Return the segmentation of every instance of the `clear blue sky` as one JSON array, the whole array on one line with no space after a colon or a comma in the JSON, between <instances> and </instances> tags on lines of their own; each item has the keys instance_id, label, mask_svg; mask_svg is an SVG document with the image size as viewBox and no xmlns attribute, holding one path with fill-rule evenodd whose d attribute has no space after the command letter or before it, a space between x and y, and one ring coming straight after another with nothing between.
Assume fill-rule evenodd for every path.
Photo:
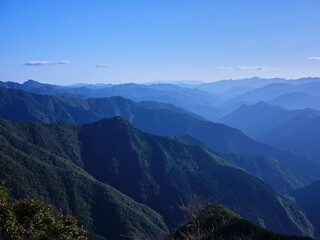
<instances>
[{"instance_id":1,"label":"clear blue sky","mask_svg":"<svg viewBox=\"0 0 320 240\"><path fill-rule=\"evenodd\" d=\"M320 76L320 0L207 0L113 0L85 0L50 0L0 0L0 80L22 82L29 79L50 83L65 84L78 82L105 83L141 82L165 80L191 80L214 81L221 79L235 79L252 76L297 78L304 76Z\"/></svg>"}]
</instances>

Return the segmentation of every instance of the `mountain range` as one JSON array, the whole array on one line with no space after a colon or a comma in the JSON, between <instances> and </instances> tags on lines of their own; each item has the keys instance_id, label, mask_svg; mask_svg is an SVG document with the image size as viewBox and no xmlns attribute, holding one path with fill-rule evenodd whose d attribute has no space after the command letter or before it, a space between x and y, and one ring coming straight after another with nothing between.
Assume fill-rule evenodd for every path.
<instances>
[{"instance_id":1,"label":"mountain range","mask_svg":"<svg viewBox=\"0 0 320 240\"><path fill-rule=\"evenodd\" d=\"M239 167L245 170L251 174L259 178L274 188L283 193L288 193L290 189L294 189L303 187L304 185L299 178L299 174L293 171L290 166L280 162L273 158L260 155L244 155L233 153L228 153L222 152L209 146L203 142L189 135L185 135L183 136L171 136L171 138L175 140L189 145L196 146L200 146L210 152L228 161L234 165Z\"/></svg>"},{"instance_id":2,"label":"mountain range","mask_svg":"<svg viewBox=\"0 0 320 240\"><path fill-rule=\"evenodd\" d=\"M65 87L54 85L40 83L32 80L28 80L22 84L10 82L0 82L0 87L7 88L25 90L34 93L47 95L62 96L81 98L99 98L115 96L120 96L131 99L135 101L154 101L174 104L174 105L195 113L209 119L215 119L219 115L215 107L219 102L219 98L212 94L199 90L182 87L171 84L162 84L142 85L130 83L129 84L111 85L99 88L88 87L85 85L81 87Z\"/></svg>"},{"instance_id":3,"label":"mountain range","mask_svg":"<svg viewBox=\"0 0 320 240\"><path fill-rule=\"evenodd\" d=\"M319 96L320 88L320 82L318 78L317 81L313 82L309 82L305 83L305 82L297 84L292 84L287 82L283 83L272 83L263 87L254 89L254 90L246 92L237 96L232 99L232 101L241 101L253 103L261 101L266 101L271 100L284 94L293 93L304 93L313 96Z\"/></svg>"},{"instance_id":4,"label":"mountain range","mask_svg":"<svg viewBox=\"0 0 320 240\"><path fill-rule=\"evenodd\" d=\"M91 232L97 233L109 239L125 239L120 236L134 232L147 231L149 237L156 239L159 235L167 233L168 229L161 216L145 205L138 203L109 185L99 182L70 159L74 145L70 149L62 148L72 142L71 129L75 130L75 126L66 122L57 124L45 125L36 124L31 122L10 122L0 119L0 179L5 180L8 187L12 189L11 197L16 200L31 196L40 200L51 202L57 211L61 208L68 213L76 215L80 223ZM44 142L52 144L50 150L39 142ZM58 135L65 132L64 137ZM48 133L52 130L52 136Z\"/></svg>"},{"instance_id":5,"label":"mountain range","mask_svg":"<svg viewBox=\"0 0 320 240\"><path fill-rule=\"evenodd\" d=\"M320 176L320 152L318 146L320 134L319 90L320 78L308 78L293 80L252 78L235 81L229 80L212 83L187 82L135 84L76 84L68 86L45 84L30 80L22 84L11 82L0 82L0 119L0 180L4 179L12 190L13 201L30 195L40 200L52 202L55 212L61 207L68 213L76 215L81 223L90 231L89 240L104 239L123 239L143 233L147 239L160 239L171 230L180 225L173 233L187 225L181 225L185 214L179 206L190 202L195 195L216 203L221 203L240 214L245 219L237 218L237 224L226 227L238 236L246 229L273 239L288 239L292 237L270 233L261 226L277 232L320 237L318 212L313 210L319 202L316 193ZM235 216L223 207L214 207L218 211ZM205 218L211 219L212 213L208 213ZM213 221L220 217L213 214ZM180 239L179 235L168 235ZM247 220L253 221L257 226Z\"/></svg>"},{"instance_id":6,"label":"mountain range","mask_svg":"<svg viewBox=\"0 0 320 240\"><path fill-rule=\"evenodd\" d=\"M269 79L257 78L249 78L251 79L233 80L226 80L209 83L191 84L175 82L163 83L159 82L144 84L121 84L117 85L107 84L75 84L67 86L63 86L39 83L33 80L29 80L21 84L13 82L0 82L0 87L18 89L40 94L84 98L96 98L116 96L120 96L131 99L135 101L155 101L169 103L185 109L201 116L209 120L216 120L233 111L242 104L251 104L263 101L277 102L281 105L291 107L291 109L295 109L303 107L307 107L319 109L319 96L320 78L304 78L293 80L288 80L280 78ZM292 94L300 94L299 100L289 96Z\"/></svg>"},{"instance_id":7,"label":"mountain range","mask_svg":"<svg viewBox=\"0 0 320 240\"><path fill-rule=\"evenodd\" d=\"M293 181L289 184L280 185L279 183L275 184L264 179L272 186L278 190L284 192L290 191L295 188L301 187L314 181L320 178L320 166L304 157L297 156L291 152L278 149L266 144L258 142L244 134L240 131L222 124L202 120L201 118L175 107L171 105L147 102L137 103L120 97L93 99L81 99L41 95L33 94L19 90L5 89L0 89L1 94L0 109L0 117L10 120L28 120L42 122L47 122L64 120L79 123L92 122L106 117L121 116L133 124L137 128L150 133L163 136L182 135L191 135L197 138L213 148L225 152L230 152L248 155L265 156L275 159L281 166L289 171L294 173L294 177L285 176L289 179L295 178L298 181ZM267 160L260 157L261 161ZM259 177L263 176L259 173Z\"/></svg>"},{"instance_id":8,"label":"mountain range","mask_svg":"<svg viewBox=\"0 0 320 240\"><path fill-rule=\"evenodd\" d=\"M294 92L292 93L284 94L279 96L268 102L274 105L281 106L289 110L312 108L318 110L320 110L320 96L312 96L304 93Z\"/></svg>"},{"instance_id":9,"label":"mountain range","mask_svg":"<svg viewBox=\"0 0 320 240\"><path fill-rule=\"evenodd\" d=\"M242 130L249 135L256 139L284 149L291 150L301 155L306 156L320 164L320 154L317 142L319 142L320 136L320 112L312 109L291 110L287 110L281 107L262 102L252 105L243 105L233 112L218 121Z\"/></svg>"},{"instance_id":10,"label":"mountain range","mask_svg":"<svg viewBox=\"0 0 320 240\"><path fill-rule=\"evenodd\" d=\"M163 216L165 223L172 227L182 220L182 213L178 206L179 202L187 202L195 194L221 202L232 209L240 211L242 216L277 232L312 235L313 227L298 208L260 180L231 164L227 161L206 151L200 147L186 145L167 138L151 135L136 129L121 117L111 118L92 123L80 125L64 122L45 124L29 122L11 122L1 119L1 176L13 190L12 195L17 198L27 195L50 201L57 207L62 207L79 216L79 221L94 232L108 238L108 234L115 234L124 230L122 221L130 219L132 229L136 230L147 224L148 228L161 232L166 229L159 215L125 197L109 186L113 187L136 201L146 204ZM103 229L112 214L118 215L116 223L109 223L110 229Z\"/></svg>"}]
</instances>

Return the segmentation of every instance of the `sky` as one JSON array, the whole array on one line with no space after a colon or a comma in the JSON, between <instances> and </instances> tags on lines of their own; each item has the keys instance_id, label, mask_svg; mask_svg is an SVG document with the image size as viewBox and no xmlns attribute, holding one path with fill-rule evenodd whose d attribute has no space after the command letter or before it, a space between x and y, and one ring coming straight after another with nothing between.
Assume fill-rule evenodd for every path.
<instances>
[{"instance_id":1,"label":"sky","mask_svg":"<svg viewBox=\"0 0 320 240\"><path fill-rule=\"evenodd\" d=\"M8 81L23 82L30 79L45 83L62 84L71 84L80 82L93 83L113 83L163 81L196 80L208 82L224 79L238 79L256 76L265 78L280 77L288 78L313 77L320 77L320 0L183 0L56 0L52 1L34 0L0 0L0 81Z\"/></svg>"}]
</instances>

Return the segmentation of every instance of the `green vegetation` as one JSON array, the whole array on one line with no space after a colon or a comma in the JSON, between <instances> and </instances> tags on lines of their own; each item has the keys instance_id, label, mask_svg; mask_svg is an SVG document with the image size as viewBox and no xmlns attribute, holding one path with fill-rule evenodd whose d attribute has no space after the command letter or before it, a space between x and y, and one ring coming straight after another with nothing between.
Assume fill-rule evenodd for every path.
<instances>
[{"instance_id":1,"label":"green vegetation","mask_svg":"<svg viewBox=\"0 0 320 240\"><path fill-rule=\"evenodd\" d=\"M232 153L224 153L211 147L199 140L189 135L182 136L171 136L170 138L183 143L190 145L196 146L200 146L212 153L247 171L262 180L275 189L282 193L289 193L293 189L302 187L307 180L298 172L293 170L286 164L280 162L272 158L259 155L244 155Z\"/></svg>"},{"instance_id":2,"label":"green vegetation","mask_svg":"<svg viewBox=\"0 0 320 240\"><path fill-rule=\"evenodd\" d=\"M9 190L3 186L3 181L0 185L0 239L13 240L23 240L27 239L32 240L55 240L59 239L64 240L83 240L87 239L85 236L87 232L82 228L77 226L77 220L72 216L63 214L61 209L57 216L53 215L51 211L51 205L36 200L32 198L28 198L16 202L12 202L7 199Z\"/></svg>"},{"instance_id":3,"label":"green vegetation","mask_svg":"<svg viewBox=\"0 0 320 240\"><path fill-rule=\"evenodd\" d=\"M224 240L228 239L233 240L262 240L266 239L271 240L313 240L309 237L292 236L274 233L252 223L252 222L242 219L241 217L225 207L221 205L217 205L209 204L202 209L197 215L191 214L191 218L185 223L164 238L164 240L209 240L213 239L218 240Z\"/></svg>"},{"instance_id":4,"label":"green vegetation","mask_svg":"<svg viewBox=\"0 0 320 240\"><path fill-rule=\"evenodd\" d=\"M0 183L0 200L5 200L9 197L10 189L9 189L4 186L5 182L5 181L2 180Z\"/></svg>"},{"instance_id":5,"label":"green vegetation","mask_svg":"<svg viewBox=\"0 0 320 240\"><path fill-rule=\"evenodd\" d=\"M146 206L138 203L106 184L100 183L70 160L77 149L77 144L73 148L69 147L76 138L72 138L72 133L79 127L68 123L57 123L46 125L37 124L30 122L12 123L1 120L0 133L0 179L5 179L8 187L12 189L11 196L15 199L20 199L31 196L42 201L52 203L54 213L60 208L65 210L67 214L75 215L81 225L90 232L96 233L109 239L126 239L120 235L132 232L138 232L145 228L151 238L155 238L168 231L160 215Z\"/></svg>"},{"instance_id":6,"label":"green vegetation","mask_svg":"<svg viewBox=\"0 0 320 240\"><path fill-rule=\"evenodd\" d=\"M308 159L296 155L291 152L278 149L251 139L240 131L224 125L206 121L204 121L194 114L169 104L153 102L143 102L139 103L120 97L83 99L40 95L34 94L20 90L0 88L0 116L9 120L29 120L48 123L61 120L79 123L93 122L108 117L121 116L139 129L154 134L163 136L176 135L184 135L189 134L204 142L206 145L223 152L232 152L245 155L254 155L246 158L229 155L228 160L267 182L271 186L282 193L286 193L292 190L306 185L320 178L320 166L312 161ZM36 86L41 85L31 82ZM308 145L315 146L313 143Z\"/></svg>"},{"instance_id":7,"label":"green vegetation","mask_svg":"<svg viewBox=\"0 0 320 240\"><path fill-rule=\"evenodd\" d=\"M13 201L30 196L45 202L52 202L52 210L56 215L61 207L69 214L76 215L80 223L91 232L88 239L124 239L129 236L138 236L142 231L145 238L157 239L168 231L167 225L171 228L176 227L183 217L183 213L177 204L181 201L189 202L193 194L197 194L216 202L220 202L233 210L240 212L241 216L267 228L278 232L309 235L313 235L313 227L298 207L258 179L247 173L251 173L263 180L281 192L286 192L310 182L320 177L319 166L305 158L255 141L237 130L224 125L206 121L195 115L169 104L150 102L137 103L120 97L97 99L83 99L37 95L22 91L0 88L0 116L13 120L29 120L47 123L41 124L30 122L11 122L0 119L0 179L5 179L12 192ZM126 121L120 118L97 120L118 115L123 117L135 126L150 133L162 135L178 135L191 134L204 143L194 144L179 138L180 143L167 138L150 135L136 129ZM319 224L312 216L311 206L306 212L314 224ZM1 198L7 198L8 193L0 186ZM49 122L62 120L79 123L95 122L81 125L65 122ZM30 81L29 86L49 88ZM127 85L135 91L140 87ZM199 146L188 146L180 142ZM219 151L237 152L235 153L223 153ZM71 95L81 94L73 91ZM298 200L299 205L306 209Z\"/></svg>"},{"instance_id":8,"label":"green vegetation","mask_svg":"<svg viewBox=\"0 0 320 240\"><path fill-rule=\"evenodd\" d=\"M39 122L47 123L61 120L78 123L94 122L106 117L122 116L130 121L131 121L136 114L142 114L151 110L162 112L171 111L186 115L192 116L196 119L204 119L199 116L183 109L170 104L154 102L142 102L138 103L131 100L120 97L90 98L88 99L61 97L42 95L35 94L19 90L11 89L5 89L0 87L0 117L10 120L16 121L19 120L29 120Z\"/></svg>"},{"instance_id":9,"label":"green vegetation","mask_svg":"<svg viewBox=\"0 0 320 240\"><path fill-rule=\"evenodd\" d=\"M131 199L147 205L162 215L166 224L174 228L184 215L177 205L181 200L187 203L194 192L213 201L220 201L232 209L241 211L242 216L275 231L296 234L313 235L313 227L299 209L257 178L234 166L227 161L199 147L189 146L164 137L155 136L139 131L126 121L119 117L111 119L106 119L90 124L79 125L63 122L44 124L29 122L11 122L0 119L0 179L5 179L12 189L12 195L17 199L28 195L44 201L50 201L57 208L62 207L68 213L74 214L87 229L109 239L120 239L120 234L139 232L143 229L154 239L167 231L160 215L144 205L136 203Z\"/></svg>"},{"instance_id":10,"label":"green vegetation","mask_svg":"<svg viewBox=\"0 0 320 240\"><path fill-rule=\"evenodd\" d=\"M152 101L170 103L182 108L195 113L209 119L216 119L218 114L213 104L218 101L217 97L203 91L190 88L186 88L170 84L164 84L142 85L132 83L107 86L99 88L87 88L86 86L80 87L68 87L68 88L52 85L44 84L31 80L29 80L22 84L17 84L10 82L0 82L0 87L7 88L21 89L30 92L48 95L73 97L80 98L102 98L116 96L120 96L137 101Z\"/></svg>"}]
</instances>

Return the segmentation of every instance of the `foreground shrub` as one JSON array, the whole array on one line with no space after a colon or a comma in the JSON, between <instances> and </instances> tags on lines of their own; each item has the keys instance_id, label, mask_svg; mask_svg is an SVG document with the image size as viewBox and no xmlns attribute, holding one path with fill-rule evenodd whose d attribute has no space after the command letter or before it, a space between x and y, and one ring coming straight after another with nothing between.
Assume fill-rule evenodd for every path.
<instances>
[{"instance_id":1,"label":"foreground shrub","mask_svg":"<svg viewBox=\"0 0 320 240\"><path fill-rule=\"evenodd\" d=\"M77 226L77 221L75 217L68 215L64 215L61 209L57 216L53 215L51 209L51 204L43 203L32 198L28 198L15 202L8 201L9 190L4 187L4 182L0 182L0 240L75 240L83 240L88 239L84 236L88 233L82 228Z\"/></svg>"}]
</instances>

